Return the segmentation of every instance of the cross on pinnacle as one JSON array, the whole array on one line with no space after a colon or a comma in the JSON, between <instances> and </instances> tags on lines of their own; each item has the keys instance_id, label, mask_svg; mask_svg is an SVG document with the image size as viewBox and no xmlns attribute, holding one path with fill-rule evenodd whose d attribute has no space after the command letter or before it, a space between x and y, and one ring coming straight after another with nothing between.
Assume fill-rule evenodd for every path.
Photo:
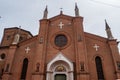
<instances>
[{"instance_id":1,"label":"cross on pinnacle","mask_svg":"<svg viewBox=\"0 0 120 80\"><path fill-rule=\"evenodd\" d=\"M62 12L62 10L64 8L60 8Z\"/></svg>"},{"instance_id":2,"label":"cross on pinnacle","mask_svg":"<svg viewBox=\"0 0 120 80\"><path fill-rule=\"evenodd\" d=\"M62 12L63 8L60 8L60 14L63 14L63 10Z\"/></svg>"}]
</instances>

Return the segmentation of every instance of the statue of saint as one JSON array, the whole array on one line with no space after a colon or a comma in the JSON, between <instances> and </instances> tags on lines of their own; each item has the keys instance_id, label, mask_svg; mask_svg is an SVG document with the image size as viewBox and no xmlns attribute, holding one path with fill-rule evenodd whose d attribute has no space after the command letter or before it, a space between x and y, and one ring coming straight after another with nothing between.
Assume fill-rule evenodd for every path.
<instances>
[{"instance_id":1,"label":"statue of saint","mask_svg":"<svg viewBox=\"0 0 120 80\"><path fill-rule=\"evenodd\" d=\"M12 44L17 44L19 42L20 36L17 32L17 34L15 36Z\"/></svg>"}]
</instances>

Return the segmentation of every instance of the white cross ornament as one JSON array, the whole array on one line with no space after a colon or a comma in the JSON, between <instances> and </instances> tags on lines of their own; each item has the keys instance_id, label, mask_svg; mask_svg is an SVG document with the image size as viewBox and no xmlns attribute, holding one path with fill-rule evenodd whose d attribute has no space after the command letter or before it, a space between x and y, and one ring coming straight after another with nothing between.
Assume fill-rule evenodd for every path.
<instances>
[{"instance_id":1,"label":"white cross ornament","mask_svg":"<svg viewBox=\"0 0 120 80\"><path fill-rule=\"evenodd\" d=\"M64 25L61 21L58 26L61 28L59 29L62 29Z\"/></svg>"},{"instance_id":2,"label":"white cross ornament","mask_svg":"<svg viewBox=\"0 0 120 80\"><path fill-rule=\"evenodd\" d=\"M30 49L29 47L26 47L25 52L28 53L29 53Z\"/></svg>"},{"instance_id":3,"label":"white cross ornament","mask_svg":"<svg viewBox=\"0 0 120 80\"><path fill-rule=\"evenodd\" d=\"M98 51L99 47L96 43L93 47L97 50L95 51Z\"/></svg>"}]
</instances>

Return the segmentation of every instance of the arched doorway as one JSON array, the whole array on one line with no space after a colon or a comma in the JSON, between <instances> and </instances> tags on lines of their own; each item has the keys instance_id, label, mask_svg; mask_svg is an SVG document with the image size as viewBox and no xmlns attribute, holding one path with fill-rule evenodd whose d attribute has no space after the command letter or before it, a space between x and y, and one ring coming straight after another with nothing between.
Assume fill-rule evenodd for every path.
<instances>
[{"instance_id":1,"label":"arched doorway","mask_svg":"<svg viewBox=\"0 0 120 80\"><path fill-rule=\"evenodd\" d=\"M58 54L52 61L48 63L47 68L47 76L46 80L74 80L73 73L73 63L70 61L65 57L61 54Z\"/></svg>"},{"instance_id":2,"label":"arched doorway","mask_svg":"<svg viewBox=\"0 0 120 80\"><path fill-rule=\"evenodd\" d=\"M67 80L68 75L67 77L66 74L67 76L67 68L66 70L67 66L66 68L65 63L64 65L62 61L57 61L54 65L57 63L56 67L54 71L54 80Z\"/></svg>"}]
</instances>

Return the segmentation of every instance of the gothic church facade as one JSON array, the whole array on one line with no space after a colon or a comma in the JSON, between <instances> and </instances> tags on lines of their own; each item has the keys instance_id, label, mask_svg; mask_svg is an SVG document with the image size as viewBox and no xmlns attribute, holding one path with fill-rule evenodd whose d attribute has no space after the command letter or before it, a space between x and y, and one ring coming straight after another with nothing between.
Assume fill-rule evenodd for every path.
<instances>
[{"instance_id":1,"label":"gothic church facade","mask_svg":"<svg viewBox=\"0 0 120 80\"><path fill-rule=\"evenodd\" d=\"M7 28L4 30L4 34L0 45L0 79L3 80L120 80L120 57L118 49L118 44L117 40L113 38L111 30L107 22L105 22L106 26L106 31L108 38L106 38L96 35L85 32L84 33L83 21L83 17L80 16L78 7L75 4L75 16L71 16L65 15L61 10L60 14L54 17L48 19L47 17L48 13L47 6L46 9L45 8L43 19L40 20L40 28L38 34L39 35L34 36L28 31L15 27L11 28Z\"/></svg>"}]
</instances>

